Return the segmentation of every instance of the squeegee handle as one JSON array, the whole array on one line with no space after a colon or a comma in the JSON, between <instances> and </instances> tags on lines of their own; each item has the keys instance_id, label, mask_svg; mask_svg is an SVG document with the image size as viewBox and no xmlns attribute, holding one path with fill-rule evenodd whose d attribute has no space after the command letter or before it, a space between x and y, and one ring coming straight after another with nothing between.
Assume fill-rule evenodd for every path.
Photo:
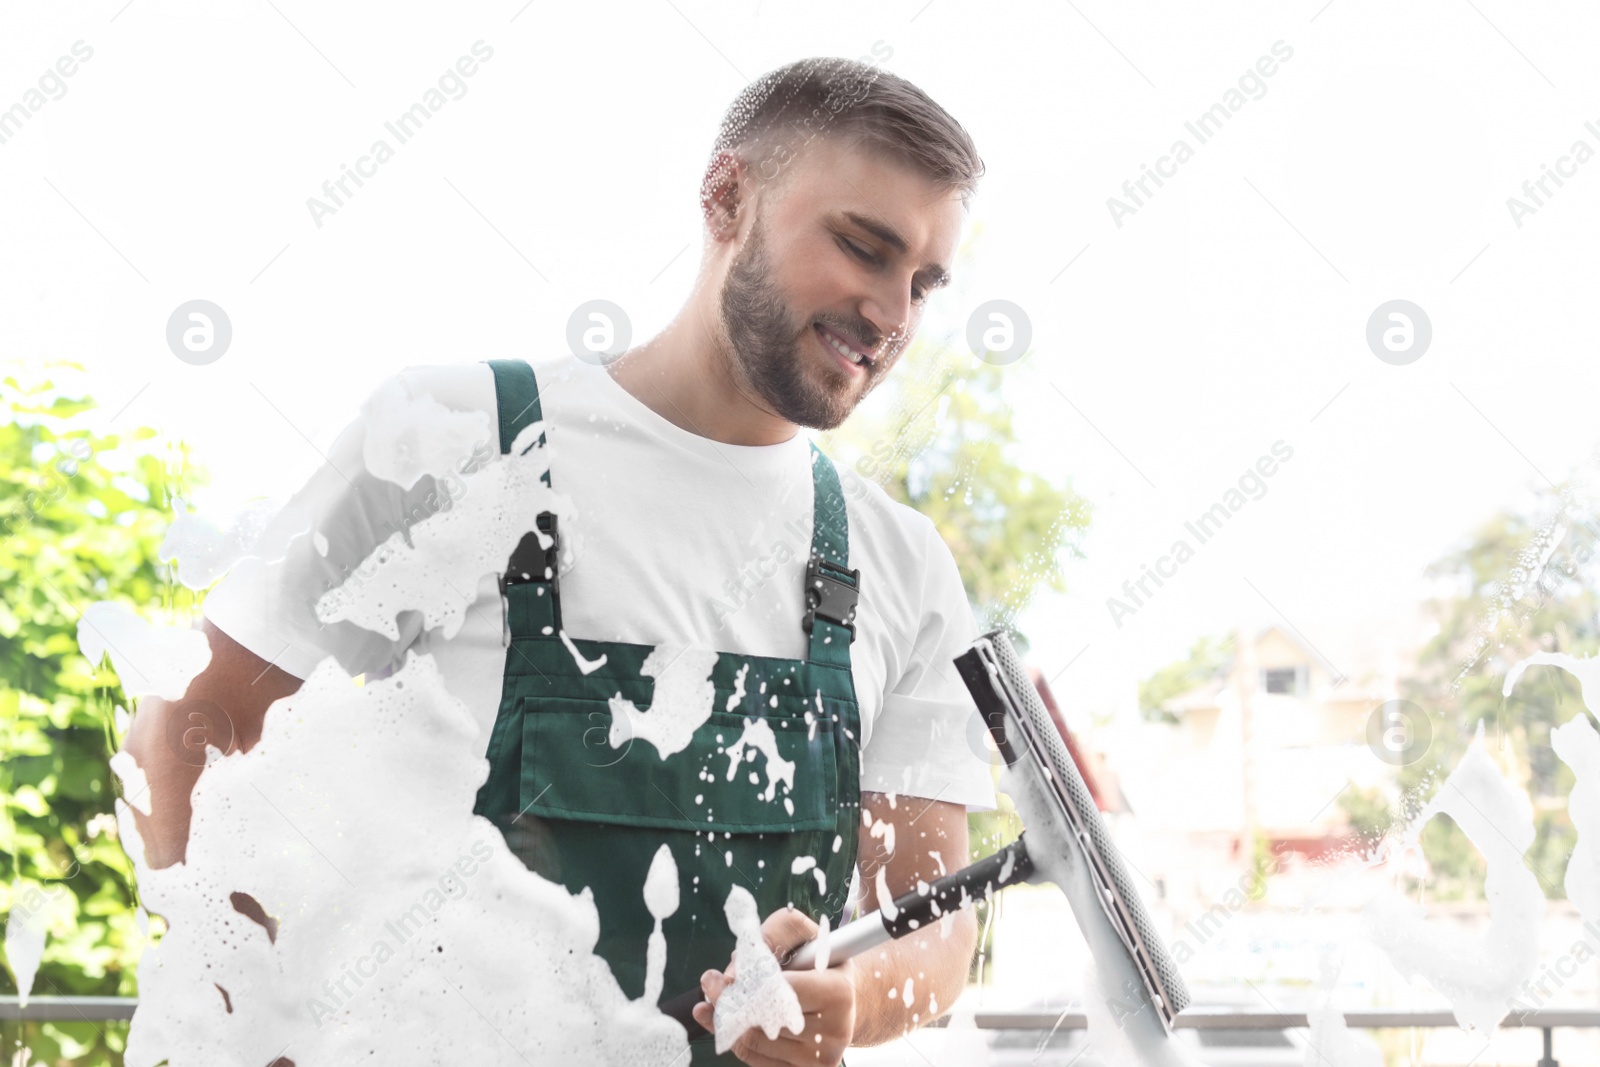
<instances>
[{"instance_id":1,"label":"squeegee handle","mask_svg":"<svg viewBox=\"0 0 1600 1067\"><path fill-rule=\"evenodd\" d=\"M883 907L830 932L826 940L829 966L836 965L879 945L911 933L947 914L989 897L994 892L1030 878L1034 869L1023 837L990 856L931 883L926 893L914 891L897 898L890 907ZM693 1018L691 1009L704 999L700 989L690 989L659 1005L660 1010L683 1024L691 1039L705 1032ZM822 947L817 939L802 945L781 963L785 971L814 968Z\"/></svg>"},{"instance_id":2,"label":"squeegee handle","mask_svg":"<svg viewBox=\"0 0 1600 1067\"><path fill-rule=\"evenodd\" d=\"M1019 839L986 858L934 881L925 893L914 890L899 897L892 904L841 928L828 937L829 962L840 962L887 940L900 938L936 921L944 914L957 911L1005 887L1027 879L1034 872L1024 839ZM821 947L816 940L799 947L784 969L812 967ZM849 934L856 927L882 926L887 937L862 944Z\"/></svg>"}]
</instances>

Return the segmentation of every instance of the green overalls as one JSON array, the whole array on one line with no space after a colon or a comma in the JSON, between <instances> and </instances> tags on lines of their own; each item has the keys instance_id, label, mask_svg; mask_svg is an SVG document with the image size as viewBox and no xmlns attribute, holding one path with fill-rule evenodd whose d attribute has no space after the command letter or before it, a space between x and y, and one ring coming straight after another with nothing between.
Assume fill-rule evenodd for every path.
<instances>
[{"instance_id":1,"label":"green overalls","mask_svg":"<svg viewBox=\"0 0 1600 1067\"><path fill-rule=\"evenodd\" d=\"M788 903L836 927L842 915L856 859L859 825L859 716L849 659L859 572L848 569L848 516L832 462L813 446L814 528L807 574L807 612L795 622L809 634L805 661L718 652L711 678L716 691L711 713L685 749L661 760L655 745L643 740L612 748L609 698L619 695L643 710L650 708L655 680L639 670L653 646L569 637L586 662L605 657L605 664L585 675L563 643L554 515L540 515L539 526L553 538L547 550L531 532L514 555L502 583L509 629L502 698L487 750L490 772L473 810L495 822L528 868L576 893L588 886L600 917L597 954L606 960L625 995L637 999L645 989L647 939L655 926L642 894L651 861L663 842L670 847L679 872L680 907L663 925L667 954L662 1001L698 986L704 970L727 968L735 942L722 910L731 887L742 884L754 896L762 919ZM535 375L528 363L490 360L496 383L502 453L508 452L519 431L542 418ZM766 720L781 758L794 763L793 787L751 782L759 764L751 747L731 754L749 719ZM732 1053L716 1057L708 1034L691 1044L693 1065L735 1063ZM816 871L790 872L799 857L814 857Z\"/></svg>"}]
</instances>

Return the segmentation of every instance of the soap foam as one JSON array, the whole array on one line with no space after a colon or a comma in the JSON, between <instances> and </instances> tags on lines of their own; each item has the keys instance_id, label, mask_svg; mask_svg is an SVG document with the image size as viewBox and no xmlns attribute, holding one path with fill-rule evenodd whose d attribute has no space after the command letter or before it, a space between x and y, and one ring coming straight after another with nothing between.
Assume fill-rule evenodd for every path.
<instances>
[{"instance_id":1,"label":"soap foam","mask_svg":"<svg viewBox=\"0 0 1600 1067\"><path fill-rule=\"evenodd\" d=\"M224 529L198 513L189 511L183 500L174 500L176 515L159 548L158 559L174 564L175 575L180 584L191 590L201 590L209 587L255 547L276 509L267 501L256 502L243 509Z\"/></svg>"},{"instance_id":2,"label":"soap foam","mask_svg":"<svg viewBox=\"0 0 1600 1067\"><path fill-rule=\"evenodd\" d=\"M52 922L69 918L71 914L66 890L57 885L39 885L35 883L19 881L13 883L4 936L6 958L17 987L20 1007L25 1008L35 981Z\"/></svg>"},{"instance_id":3,"label":"soap foam","mask_svg":"<svg viewBox=\"0 0 1600 1067\"><path fill-rule=\"evenodd\" d=\"M619 694L609 699L612 721L607 738L613 748L620 748L637 737L654 744L662 760L687 748L696 730L710 718L715 697L711 675L719 654L714 650L690 646L656 645L641 666L641 674L655 679L652 702L647 712Z\"/></svg>"},{"instance_id":4,"label":"soap foam","mask_svg":"<svg viewBox=\"0 0 1600 1067\"><path fill-rule=\"evenodd\" d=\"M663 844L658 848L648 871L644 887L644 897L647 909L656 923L647 943L646 983L640 1002L643 1006L656 1005L662 995L667 948L662 926L663 921L676 913L680 903L679 872L669 846Z\"/></svg>"},{"instance_id":5,"label":"soap foam","mask_svg":"<svg viewBox=\"0 0 1600 1067\"><path fill-rule=\"evenodd\" d=\"M1136 965L1104 909L1087 862L1055 801L1047 794L1038 774L1003 766L1000 786L1012 799L1026 829L1027 852L1036 870L1029 883L1053 882L1065 894L1090 951L1091 961L1083 982L1084 1008L1088 1024L1088 1054L1107 1065L1135 1064L1139 1067L1203 1067L1184 1043L1171 1037L1147 992Z\"/></svg>"},{"instance_id":6,"label":"soap foam","mask_svg":"<svg viewBox=\"0 0 1600 1067\"><path fill-rule=\"evenodd\" d=\"M530 447L544 427L538 421L523 430L514 441L512 451L473 474L469 490L458 495L449 508L434 513L403 531L397 530L365 557L355 576L322 596L316 603L316 616L323 624L346 620L396 641L400 636L395 617L403 610L420 610L426 629L439 629L445 638L453 637L460 629L483 576L500 573L525 534L536 529L538 514L548 511L565 520L576 515L570 499L543 484L541 477L549 467L544 448ZM540 544L549 545L549 535L539 532Z\"/></svg>"},{"instance_id":7,"label":"soap foam","mask_svg":"<svg viewBox=\"0 0 1600 1067\"><path fill-rule=\"evenodd\" d=\"M1304 1067L1383 1067L1382 1050L1365 1035L1350 1030L1341 1011L1330 1006L1308 1009L1309 1036L1304 1059Z\"/></svg>"},{"instance_id":8,"label":"soap foam","mask_svg":"<svg viewBox=\"0 0 1600 1067\"><path fill-rule=\"evenodd\" d=\"M1450 1001L1458 1024L1485 1034L1493 1030L1507 1013L1507 1005L1537 965L1539 929L1545 912L1545 897L1535 876L1522 860L1536 836L1528 795L1508 782L1485 750L1481 723L1476 737L1463 758L1407 832L1400 851L1415 848L1422 828L1435 814L1449 815L1483 856L1487 865L1485 893L1490 912L1488 927L1480 936L1466 936L1457 928L1427 918L1423 908L1392 890L1373 898L1363 917L1369 938L1386 952L1396 969L1406 977L1420 976Z\"/></svg>"},{"instance_id":9,"label":"soap foam","mask_svg":"<svg viewBox=\"0 0 1600 1067\"><path fill-rule=\"evenodd\" d=\"M1382 1050L1368 1036L1350 1030L1342 1012L1333 1006L1333 998L1342 961L1342 955L1336 947L1329 945L1322 950L1320 962L1321 979L1318 985L1324 994L1323 1005L1307 1009L1309 1032L1303 1061L1304 1067L1383 1067Z\"/></svg>"},{"instance_id":10,"label":"soap foam","mask_svg":"<svg viewBox=\"0 0 1600 1067\"><path fill-rule=\"evenodd\" d=\"M961 1011L951 1013L940 1039L929 1048L919 1049L932 1067L986 1067L993 1063L993 1055L986 1032L977 1028L973 1011Z\"/></svg>"},{"instance_id":11,"label":"soap foam","mask_svg":"<svg viewBox=\"0 0 1600 1067\"><path fill-rule=\"evenodd\" d=\"M368 472L408 490L425 475L443 479L472 462L475 453L487 449L494 431L487 411L450 409L430 396L412 397L400 377L386 380L363 404L363 460Z\"/></svg>"},{"instance_id":12,"label":"soap foam","mask_svg":"<svg viewBox=\"0 0 1600 1067\"><path fill-rule=\"evenodd\" d=\"M1132 1064L1136 1067L1205 1067L1184 1042L1169 1035L1146 997L1143 985L1114 931L1106 924L1103 936L1085 929L1093 957L1083 977L1083 997L1087 1028L1083 1063L1115 1067Z\"/></svg>"},{"instance_id":13,"label":"soap foam","mask_svg":"<svg viewBox=\"0 0 1600 1067\"><path fill-rule=\"evenodd\" d=\"M124 750L119 750L110 758L109 767L117 776L122 785L122 796L132 806L147 816L152 815L151 799L145 774L135 761L131 754Z\"/></svg>"},{"instance_id":14,"label":"soap foam","mask_svg":"<svg viewBox=\"0 0 1600 1067\"><path fill-rule=\"evenodd\" d=\"M124 693L128 696L152 695L174 701L182 699L192 679L208 666L212 655L207 637L198 630L159 626L144 619L128 605L103 600L92 604L83 611L76 631L79 648L92 665L97 666L108 653Z\"/></svg>"},{"instance_id":15,"label":"soap foam","mask_svg":"<svg viewBox=\"0 0 1600 1067\"><path fill-rule=\"evenodd\" d=\"M167 920L168 932L144 952L139 965L140 1002L130 1029L125 1059L129 1067L264 1064L284 1058L304 1066L355 1062L472 1062L544 1065L595 1063L628 1067L681 1063L687 1052L686 1031L647 1000L628 1001L596 947L600 921L589 889L574 894L531 871L511 852L497 827L471 811L488 769L477 721L449 691L432 656L409 652L396 671L360 685L329 656L297 690L268 709L259 742L247 752L207 749L206 769L194 787L186 861L151 870L128 801L115 801L120 841L133 860L143 903ZM472 490L368 556L376 570L363 568L318 603L322 620L346 619L392 637L398 612L421 611L429 626L453 635L482 578L497 572L542 510L571 515L571 506L539 481L548 464L534 425L520 434L511 455L493 459L473 476ZM177 697L204 662L192 655L179 672L129 656L155 683L128 687ZM676 909L676 876L668 857L639 889L658 918ZM121 614L102 610L113 634L85 628L108 648L147 634ZM138 792L139 769L120 756L116 767L129 794ZM652 953L658 987L665 953Z\"/></svg>"},{"instance_id":16,"label":"soap foam","mask_svg":"<svg viewBox=\"0 0 1600 1067\"><path fill-rule=\"evenodd\" d=\"M727 779L731 781L742 763L747 759L753 759L755 752L762 752L766 757L767 787L760 797L769 802L774 799L777 784L782 781L788 793L793 794L795 763L781 758L778 752L775 733L766 719L746 718L741 735L725 750L729 761Z\"/></svg>"},{"instance_id":17,"label":"soap foam","mask_svg":"<svg viewBox=\"0 0 1600 1067\"><path fill-rule=\"evenodd\" d=\"M147 907L168 919L169 933L145 952L138 969L141 1001L128 1038L128 1067L269 1063L282 1054L302 1065L354 1062L483 1062L667 1064L687 1046L683 1028L648 1004L628 1002L604 961L594 954L600 924L588 890L575 895L529 871L509 850L497 828L470 810L486 769L474 719L446 689L431 656L412 655L395 675L356 686L331 658L323 661L298 692L272 705L256 747L224 756L215 750L192 795L193 815L186 862L151 871L127 805L117 801L119 829ZM238 909L253 900L272 922L265 927ZM660 905L659 885L646 898Z\"/></svg>"},{"instance_id":18,"label":"soap foam","mask_svg":"<svg viewBox=\"0 0 1600 1067\"><path fill-rule=\"evenodd\" d=\"M1551 745L1557 755L1574 771L1575 783L1568 800L1568 815L1579 837L1567 865L1564 886L1568 898L1588 923L1600 923L1600 737L1587 717L1581 713L1551 732ZM1567 671L1580 680L1582 701L1590 713L1596 713L1600 702L1600 657L1578 658L1565 653L1537 653L1517 663L1508 674L1502 693L1508 697L1529 665L1552 665Z\"/></svg>"},{"instance_id":19,"label":"soap foam","mask_svg":"<svg viewBox=\"0 0 1600 1067\"><path fill-rule=\"evenodd\" d=\"M734 980L724 988L714 1008L715 1052L724 1053L749 1029L758 1026L769 1039L776 1039L783 1028L798 1035L804 1029L805 1016L793 987L787 980L761 932L761 922L754 898L744 887L735 885L730 891L724 906L726 919L737 940L734 956Z\"/></svg>"},{"instance_id":20,"label":"soap foam","mask_svg":"<svg viewBox=\"0 0 1600 1067\"><path fill-rule=\"evenodd\" d=\"M869 837L882 840L884 856L894 856L896 846L895 824L885 819L880 819L872 824L869 833Z\"/></svg>"},{"instance_id":21,"label":"soap foam","mask_svg":"<svg viewBox=\"0 0 1600 1067\"><path fill-rule=\"evenodd\" d=\"M1572 768L1576 781L1568 800L1568 813L1579 837L1565 871L1564 887L1568 898L1588 923L1600 923L1600 736L1586 716L1579 714L1567 723L1551 731L1552 746L1558 756Z\"/></svg>"}]
</instances>

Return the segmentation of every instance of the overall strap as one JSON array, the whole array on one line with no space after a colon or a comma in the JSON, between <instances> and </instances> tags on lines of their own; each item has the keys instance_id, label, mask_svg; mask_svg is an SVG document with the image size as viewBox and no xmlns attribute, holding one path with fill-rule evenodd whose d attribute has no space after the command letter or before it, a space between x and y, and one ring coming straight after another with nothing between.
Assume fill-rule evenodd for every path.
<instances>
[{"instance_id":1,"label":"overall strap","mask_svg":"<svg viewBox=\"0 0 1600 1067\"><path fill-rule=\"evenodd\" d=\"M509 613L506 620L507 634L550 634L561 627L557 563L559 542L556 516L546 511L537 517L538 529L550 537L549 548L542 547L538 535L533 532L526 534L513 553L501 578L502 595L511 584L531 584L534 597L520 597L504 608ZM537 380L532 367L524 360L488 360L495 382L501 454L509 454L517 435L528 426L543 420ZM541 477L547 487L552 484L548 467ZM546 434L542 431L538 439L539 446L546 444Z\"/></svg>"},{"instance_id":2,"label":"overall strap","mask_svg":"<svg viewBox=\"0 0 1600 1067\"><path fill-rule=\"evenodd\" d=\"M808 661L850 669L850 645L855 636L855 621L861 573L848 567L848 518L837 472L831 460L812 442L810 448L812 465L814 505L812 544L805 577L805 596L807 607L801 626L809 635Z\"/></svg>"},{"instance_id":3,"label":"overall strap","mask_svg":"<svg viewBox=\"0 0 1600 1067\"><path fill-rule=\"evenodd\" d=\"M501 454L508 454L517 435L528 426L543 419L536 378L531 366L523 360L488 360L494 376L497 402ZM543 477L546 486L551 485L548 469ZM547 442L542 432L539 439L540 446Z\"/></svg>"}]
</instances>

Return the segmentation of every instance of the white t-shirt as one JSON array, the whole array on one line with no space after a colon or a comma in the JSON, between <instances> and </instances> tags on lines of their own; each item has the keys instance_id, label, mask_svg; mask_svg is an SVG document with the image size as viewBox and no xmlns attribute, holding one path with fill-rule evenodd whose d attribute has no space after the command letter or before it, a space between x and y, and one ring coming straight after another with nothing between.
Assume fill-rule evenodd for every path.
<instances>
[{"instance_id":1,"label":"white t-shirt","mask_svg":"<svg viewBox=\"0 0 1600 1067\"><path fill-rule=\"evenodd\" d=\"M605 368L570 357L536 366L553 490L571 498L577 517L561 522L560 600L564 630L570 637L647 644L688 644L738 654L805 659L803 576L812 536L813 489L808 439L802 432L775 446L741 446L712 441L669 422L623 388ZM446 506L451 492L470 492L470 478L421 479L410 491L367 473L362 454L370 420L363 416L342 432L320 468L268 532L283 559L244 561L207 596L203 611L210 621L247 649L303 679L328 654L350 671L381 672L398 664L408 649L433 654L451 689L477 716L485 743L498 711L505 658L502 605L495 575L485 576L456 636L424 630L417 612L402 613L397 642L346 622L318 625L312 606L321 594L344 581L388 537ZM976 709L952 662L978 634L951 552L926 516L889 498L876 484L839 465L849 524L849 567L859 569L861 589L850 661L861 717L861 789L964 803L970 810L991 810L997 805ZM407 368L383 387L460 412L487 413L480 453L500 455L496 395L491 368L478 364Z\"/></svg>"}]
</instances>

